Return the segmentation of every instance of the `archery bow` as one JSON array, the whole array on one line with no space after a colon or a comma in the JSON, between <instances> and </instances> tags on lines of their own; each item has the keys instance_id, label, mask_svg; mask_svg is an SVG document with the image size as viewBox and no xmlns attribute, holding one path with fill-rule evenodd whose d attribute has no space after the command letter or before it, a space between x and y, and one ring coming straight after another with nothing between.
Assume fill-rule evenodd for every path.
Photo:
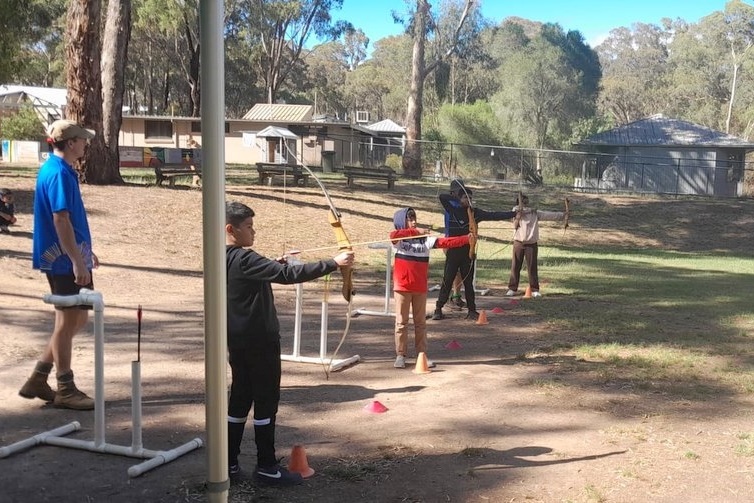
<instances>
[{"instance_id":1,"label":"archery bow","mask_svg":"<svg viewBox=\"0 0 754 503\"><path fill-rule=\"evenodd\" d=\"M339 214L330 201L330 209L328 217L330 225L331 225L335 234L337 246L339 251L352 251L352 246L342 225ZM352 281L352 273L353 271L351 266L347 266L340 268L343 279L343 283L341 291L345 300L350 304L354 293Z\"/></svg>"},{"instance_id":2,"label":"archery bow","mask_svg":"<svg viewBox=\"0 0 754 503\"><path fill-rule=\"evenodd\" d=\"M320 188L329 206L328 217L329 222L334 230L338 251L352 251L352 246L348 237L342 225L340 213L335 206L327 190L321 181L306 164L301 163L302 166L316 182ZM343 279L342 294L344 298L349 304L349 310L352 297L354 294L352 282L352 266L340 267Z\"/></svg>"},{"instance_id":3,"label":"archery bow","mask_svg":"<svg viewBox=\"0 0 754 503\"><path fill-rule=\"evenodd\" d=\"M471 274L475 266L477 241L478 235L478 227L474 215L474 210L472 206L472 199L465 187L466 186L462 182L458 184L460 188L466 196L468 205L466 206L469 229L469 254L470 264L469 271L466 276L462 278L464 284L469 274Z\"/></svg>"},{"instance_id":4,"label":"archery bow","mask_svg":"<svg viewBox=\"0 0 754 503\"><path fill-rule=\"evenodd\" d=\"M478 235L478 227L474 215L474 211L472 205L472 200L461 179L457 179L459 188L461 189L466 196L468 205L466 208L469 228L469 258L473 261L476 257L476 247Z\"/></svg>"},{"instance_id":5,"label":"archery bow","mask_svg":"<svg viewBox=\"0 0 754 503\"><path fill-rule=\"evenodd\" d=\"M514 231L519 229L521 220L523 216L523 194L522 190L523 180L523 164L520 168L519 185L517 200L516 215L514 219Z\"/></svg>"},{"instance_id":6,"label":"archery bow","mask_svg":"<svg viewBox=\"0 0 754 503\"><path fill-rule=\"evenodd\" d=\"M467 215L469 223L469 257L473 262L476 258L476 250L478 234L478 227L475 219L470 197L466 194L469 202L469 206L467 206Z\"/></svg>"},{"instance_id":7,"label":"archery bow","mask_svg":"<svg viewBox=\"0 0 754 503\"><path fill-rule=\"evenodd\" d=\"M329 207L328 216L328 220L334 231L337 245L339 251L352 251L352 246L348 237L342 225L340 213L335 206L327 190L321 181L305 163L301 162L302 166L317 183L324 195ZM345 328L338 344L330 359L329 363L325 367L323 360L324 371L327 379L329 379L329 370L349 331L352 314L352 300L355 293L353 289L352 278L353 271L352 266L340 267L343 283L341 291L344 298L348 302Z\"/></svg>"}]
</instances>

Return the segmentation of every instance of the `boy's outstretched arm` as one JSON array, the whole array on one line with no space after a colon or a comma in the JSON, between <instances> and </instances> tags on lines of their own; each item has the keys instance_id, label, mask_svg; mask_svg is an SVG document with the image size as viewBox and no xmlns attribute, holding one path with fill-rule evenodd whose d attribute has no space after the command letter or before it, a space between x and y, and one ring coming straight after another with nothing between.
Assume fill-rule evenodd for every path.
<instances>
[{"instance_id":1,"label":"boy's outstretched arm","mask_svg":"<svg viewBox=\"0 0 754 503\"><path fill-rule=\"evenodd\" d=\"M498 221L509 220L513 219L516 215L516 211L488 211L478 208L474 208L474 215L477 222L484 221Z\"/></svg>"},{"instance_id":2,"label":"boy's outstretched arm","mask_svg":"<svg viewBox=\"0 0 754 503\"><path fill-rule=\"evenodd\" d=\"M559 221L564 220L566 215L565 212L553 211L537 210L537 219L540 221Z\"/></svg>"},{"instance_id":3,"label":"boy's outstretched arm","mask_svg":"<svg viewBox=\"0 0 754 503\"><path fill-rule=\"evenodd\" d=\"M458 248L469 244L472 234L459 236L449 237L441 237L437 238L433 247L436 248Z\"/></svg>"}]
</instances>

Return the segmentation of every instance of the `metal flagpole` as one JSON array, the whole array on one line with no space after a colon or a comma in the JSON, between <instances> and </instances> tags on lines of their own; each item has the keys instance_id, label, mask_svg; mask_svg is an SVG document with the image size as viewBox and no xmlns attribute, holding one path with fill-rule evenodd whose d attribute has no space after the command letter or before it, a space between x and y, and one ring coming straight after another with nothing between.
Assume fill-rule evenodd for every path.
<instances>
[{"instance_id":1,"label":"metal flagpole","mask_svg":"<svg viewBox=\"0 0 754 503\"><path fill-rule=\"evenodd\" d=\"M225 119L223 22L224 6L222 0L200 0L201 88L201 113L203 184L202 191L203 231L205 338L205 383L206 403L205 408L208 463L207 493L210 503L227 503L229 483L227 453L227 386L226 371L227 349L227 306L224 229L225 217L225 155L224 151L225 129Z\"/></svg>"}]
</instances>

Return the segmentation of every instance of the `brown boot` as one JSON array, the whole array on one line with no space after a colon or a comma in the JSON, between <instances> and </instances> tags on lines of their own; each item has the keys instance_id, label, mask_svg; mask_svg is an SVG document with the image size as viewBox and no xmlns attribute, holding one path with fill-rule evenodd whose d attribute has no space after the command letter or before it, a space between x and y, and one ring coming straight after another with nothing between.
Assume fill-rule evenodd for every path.
<instances>
[{"instance_id":1,"label":"brown boot","mask_svg":"<svg viewBox=\"0 0 754 503\"><path fill-rule=\"evenodd\" d=\"M90 410L94 409L94 400L78 389L75 384L73 378L73 372L71 371L58 377L58 389L53 402L56 407L77 410Z\"/></svg>"},{"instance_id":2,"label":"brown boot","mask_svg":"<svg viewBox=\"0 0 754 503\"><path fill-rule=\"evenodd\" d=\"M56 394L49 385L47 381L52 367L51 363L38 362L34 371L19 391L19 396L29 399L39 398L51 403L55 398Z\"/></svg>"}]
</instances>

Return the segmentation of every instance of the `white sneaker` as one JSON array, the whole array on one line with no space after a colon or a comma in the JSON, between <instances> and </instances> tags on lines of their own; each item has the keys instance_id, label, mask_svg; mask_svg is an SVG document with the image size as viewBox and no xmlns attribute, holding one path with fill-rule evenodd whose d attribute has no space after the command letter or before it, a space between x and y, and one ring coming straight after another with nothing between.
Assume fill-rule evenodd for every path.
<instances>
[{"instance_id":1,"label":"white sneaker","mask_svg":"<svg viewBox=\"0 0 754 503\"><path fill-rule=\"evenodd\" d=\"M427 359L427 364L428 368L435 368L436 366L435 362L429 359Z\"/></svg>"},{"instance_id":2,"label":"white sneaker","mask_svg":"<svg viewBox=\"0 0 754 503\"><path fill-rule=\"evenodd\" d=\"M535 291L531 293L532 298L538 298L542 296L542 295L539 291Z\"/></svg>"},{"instance_id":3,"label":"white sneaker","mask_svg":"<svg viewBox=\"0 0 754 503\"><path fill-rule=\"evenodd\" d=\"M405 368L406 364L405 363L405 357L402 355L398 355L396 358L394 365L394 368Z\"/></svg>"},{"instance_id":4,"label":"white sneaker","mask_svg":"<svg viewBox=\"0 0 754 503\"><path fill-rule=\"evenodd\" d=\"M504 295L508 297L515 296L517 292L513 290L509 289Z\"/></svg>"}]
</instances>

